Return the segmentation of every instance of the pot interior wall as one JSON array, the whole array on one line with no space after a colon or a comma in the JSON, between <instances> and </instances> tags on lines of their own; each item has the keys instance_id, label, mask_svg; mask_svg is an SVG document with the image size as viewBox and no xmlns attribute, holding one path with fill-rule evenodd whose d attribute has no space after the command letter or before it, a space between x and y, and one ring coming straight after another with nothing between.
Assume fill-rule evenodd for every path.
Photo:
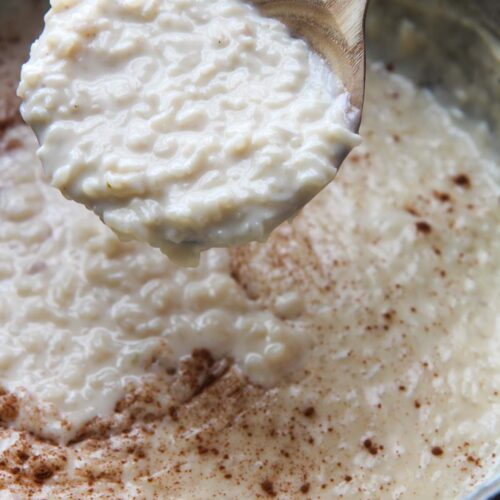
<instances>
[{"instance_id":1,"label":"pot interior wall","mask_svg":"<svg viewBox=\"0 0 500 500\"><path fill-rule=\"evenodd\" d=\"M409 76L420 85L428 88L447 104L461 110L470 118L485 120L493 137L498 136L500 129L500 3L496 0L395 0L372 0L367 17L367 51L373 58L392 63L401 72Z\"/></svg>"}]
</instances>

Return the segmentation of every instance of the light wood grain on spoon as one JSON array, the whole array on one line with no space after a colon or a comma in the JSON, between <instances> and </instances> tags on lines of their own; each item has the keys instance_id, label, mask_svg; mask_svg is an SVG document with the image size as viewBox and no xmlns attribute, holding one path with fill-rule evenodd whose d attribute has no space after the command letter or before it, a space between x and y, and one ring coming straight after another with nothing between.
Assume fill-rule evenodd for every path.
<instances>
[{"instance_id":1,"label":"light wood grain on spoon","mask_svg":"<svg viewBox=\"0 0 500 500\"><path fill-rule=\"evenodd\" d=\"M322 55L342 83L351 95L351 103L361 111L364 98L365 59L364 22L368 0L251 0L265 15L279 19L289 27L293 34L306 40L313 50ZM359 129L361 113L355 125L355 132Z\"/></svg>"}]
</instances>

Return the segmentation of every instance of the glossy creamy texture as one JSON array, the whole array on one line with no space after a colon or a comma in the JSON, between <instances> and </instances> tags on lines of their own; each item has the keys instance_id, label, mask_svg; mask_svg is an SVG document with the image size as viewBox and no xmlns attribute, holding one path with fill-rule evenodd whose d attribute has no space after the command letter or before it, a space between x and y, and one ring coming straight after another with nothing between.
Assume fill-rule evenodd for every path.
<instances>
[{"instance_id":1,"label":"glossy creamy texture","mask_svg":"<svg viewBox=\"0 0 500 500\"><path fill-rule=\"evenodd\" d=\"M238 0L112 0L53 0L41 39L33 46L30 60L23 68L19 94L23 99L22 116L36 131L42 145L38 153L53 183L63 194L92 208L120 237L146 241L166 252L172 258L192 265L201 250L265 239L272 229L295 213L334 177L339 162L359 138L349 131L358 112L350 107L349 98L321 59L312 53L302 40L293 39L279 21L262 17L252 5Z\"/></svg>"},{"instance_id":2,"label":"glossy creamy texture","mask_svg":"<svg viewBox=\"0 0 500 500\"><path fill-rule=\"evenodd\" d=\"M71 438L81 425L95 416L108 416L124 393L124 387L148 372L160 372L176 366L179 359L197 348L207 348L217 359L228 355L256 384L270 385L276 383L281 374L292 369L305 345L303 334L288 327L272 313L264 311L248 298L231 277L227 250L215 250L208 253L196 269L177 268L159 251L139 243L122 244L112 232L83 207L64 199L61 194L42 181L35 154L35 139L24 126L7 132L6 140L19 143L20 150L0 158L0 278L0 315L2 326L0 333L0 384L11 391L25 386L47 405L45 422L18 424L36 426L38 431L59 441ZM293 297L283 295L284 307L293 303ZM71 427L62 426L61 417L69 421Z\"/></svg>"},{"instance_id":3,"label":"glossy creamy texture","mask_svg":"<svg viewBox=\"0 0 500 500\"><path fill-rule=\"evenodd\" d=\"M30 486L36 498L156 498L160 499L267 498L274 492L279 499L457 498L474 487L498 465L500 414L500 336L498 264L500 260L500 167L474 133L462 131L432 97L402 78L372 65L368 74L366 107L362 132L366 142L350 156L336 180L290 224L282 225L265 245L254 244L227 255L226 251L210 253L199 271L174 271L158 251L120 242L89 213L66 200L40 180L41 167L34 158L35 140L23 129L11 130L2 142L1 178L2 192L1 254L3 259L2 304L6 304L12 328L1 327L2 344L19 342L14 367L29 363L33 356L20 342L29 343L38 328L51 344L43 348L54 366L65 361L64 349L78 340L88 347L80 355L116 336L132 346L134 337L147 349L156 334L137 328L145 322L166 324L182 312L196 325L214 308L233 326L240 320L266 317L287 340L290 331L305 332L309 345L295 370L269 391L247 383L233 368L191 398L179 400L168 376L151 400L161 402L156 414L139 413L135 423L106 437L106 428L71 446L58 447L19 431L21 421L0 430L0 489L22 494ZM224 283L230 293L186 300L183 310L155 288L171 290L182 275L187 282L174 290L197 288L200 279ZM54 474L34 484L40 463ZM14 383L13 373L2 367L2 383ZM103 333L111 323L118 332L133 330L137 333ZM199 338L213 340L209 329L198 331ZM123 317L118 313L121 304L128 304L129 313ZM122 376L141 371L129 364ZM248 339L250 329L242 328L237 335ZM240 342L228 335L232 350ZM154 367L145 369L149 377L157 374ZM151 336L139 340L141 330ZM114 419L124 414L119 406ZM150 406L146 397L139 405Z\"/></svg>"}]
</instances>

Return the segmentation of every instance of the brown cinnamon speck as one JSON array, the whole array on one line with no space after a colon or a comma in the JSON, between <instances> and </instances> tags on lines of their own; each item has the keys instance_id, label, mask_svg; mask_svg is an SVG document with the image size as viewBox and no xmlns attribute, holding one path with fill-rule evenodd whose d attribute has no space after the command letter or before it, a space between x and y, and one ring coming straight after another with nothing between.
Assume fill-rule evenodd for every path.
<instances>
[{"instance_id":1,"label":"brown cinnamon speck","mask_svg":"<svg viewBox=\"0 0 500 500\"><path fill-rule=\"evenodd\" d=\"M433 446L431 450L432 454L435 456L442 456L444 453L443 449L439 446Z\"/></svg>"},{"instance_id":2,"label":"brown cinnamon speck","mask_svg":"<svg viewBox=\"0 0 500 500\"><path fill-rule=\"evenodd\" d=\"M370 454L375 455L378 453L378 448L376 444L370 439L365 439L363 443L364 448L370 453Z\"/></svg>"},{"instance_id":3,"label":"brown cinnamon speck","mask_svg":"<svg viewBox=\"0 0 500 500\"><path fill-rule=\"evenodd\" d=\"M310 483L304 483L300 488L300 492L304 494L307 494L309 492L310 488Z\"/></svg>"},{"instance_id":4,"label":"brown cinnamon speck","mask_svg":"<svg viewBox=\"0 0 500 500\"><path fill-rule=\"evenodd\" d=\"M465 189L470 189L471 187L471 182L469 177L465 174L459 174L453 177L452 176L452 181L458 186Z\"/></svg>"},{"instance_id":5,"label":"brown cinnamon speck","mask_svg":"<svg viewBox=\"0 0 500 500\"><path fill-rule=\"evenodd\" d=\"M170 417L173 421L178 421L178 411L176 407L174 406L173 406L168 409L168 413Z\"/></svg>"},{"instance_id":6,"label":"brown cinnamon speck","mask_svg":"<svg viewBox=\"0 0 500 500\"><path fill-rule=\"evenodd\" d=\"M16 454L19 461L23 463L27 461L29 458L29 454L22 450L18 450Z\"/></svg>"},{"instance_id":7,"label":"brown cinnamon speck","mask_svg":"<svg viewBox=\"0 0 500 500\"><path fill-rule=\"evenodd\" d=\"M481 463L479 459L480 458L475 457L472 455L468 455L467 458L467 462L468 462L478 467L481 467Z\"/></svg>"},{"instance_id":8,"label":"brown cinnamon speck","mask_svg":"<svg viewBox=\"0 0 500 500\"><path fill-rule=\"evenodd\" d=\"M0 423L8 423L16 419L18 415L19 411L19 403L17 397L13 394L5 392L3 389L0 393Z\"/></svg>"},{"instance_id":9,"label":"brown cinnamon speck","mask_svg":"<svg viewBox=\"0 0 500 500\"><path fill-rule=\"evenodd\" d=\"M269 480L264 480L260 485L262 490L268 495L272 497L276 496L276 492L275 492L273 483Z\"/></svg>"},{"instance_id":10,"label":"brown cinnamon speck","mask_svg":"<svg viewBox=\"0 0 500 500\"><path fill-rule=\"evenodd\" d=\"M40 464L34 468L33 473L33 477L36 483L42 483L49 479L54 473L53 469L48 466L47 464L43 463Z\"/></svg>"},{"instance_id":11,"label":"brown cinnamon speck","mask_svg":"<svg viewBox=\"0 0 500 500\"><path fill-rule=\"evenodd\" d=\"M391 321L393 318L395 314L395 312L394 310L390 310L386 312L383 315L384 320L389 321Z\"/></svg>"},{"instance_id":12,"label":"brown cinnamon speck","mask_svg":"<svg viewBox=\"0 0 500 500\"><path fill-rule=\"evenodd\" d=\"M416 209L412 206L408 205L405 207L405 211L411 215L419 218L420 214L417 209Z\"/></svg>"},{"instance_id":13,"label":"brown cinnamon speck","mask_svg":"<svg viewBox=\"0 0 500 500\"><path fill-rule=\"evenodd\" d=\"M419 221L415 223L415 224L417 231L424 234L430 234L432 231L432 227L428 222L424 221Z\"/></svg>"},{"instance_id":14,"label":"brown cinnamon speck","mask_svg":"<svg viewBox=\"0 0 500 500\"><path fill-rule=\"evenodd\" d=\"M315 416L315 408L311 406L309 407L308 407L303 411L303 415L308 418L311 418Z\"/></svg>"},{"instance_id":15,"label":"brown cinnamon speck","mask_svg":"<svg viewBox=\"0 0 500 500\"><path fill-rule=\"evenodd\" d=\"M448 193L437 191L433 191L433 196L439 201L444 203L449 202L451 201L451 197Z\"/></svg>"}]
</instances>

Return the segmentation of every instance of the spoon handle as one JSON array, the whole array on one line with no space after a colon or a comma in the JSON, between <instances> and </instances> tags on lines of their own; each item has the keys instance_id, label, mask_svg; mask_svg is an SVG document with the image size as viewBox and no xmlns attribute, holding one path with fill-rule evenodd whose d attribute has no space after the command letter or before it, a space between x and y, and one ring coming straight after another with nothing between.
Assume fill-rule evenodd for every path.
<instances>
[{"instance_id":1,"label":"spoon handle","mask_svg":"<svg viewBox=\"0 0 500 500\"><path fill-rule=\"evenodd\" d=\"M361 111L364 98L365 60L364 24L368 0L251 0L264 14L282 20L291 30L296 35L306 40L313 50L321 54L349 92L351 96L351 103ZM359 119L355 128L359 127Z\"/></svg>"},{"instance_id":2,"label":"spoon handle","mask_svg":"<svg viewBox=\"0 0 500 500\"><path fill-rule=\"evenodd\" d=\"M351 100L361 111L364 98L365 72L365 20L369 0L326 0L325 3L327 8L335 21L335 29L340 36L342 42L340 48L344 52L343 57L340 62L341 70L341 78L351 93Z\"/></svg>"}]
</instances>

